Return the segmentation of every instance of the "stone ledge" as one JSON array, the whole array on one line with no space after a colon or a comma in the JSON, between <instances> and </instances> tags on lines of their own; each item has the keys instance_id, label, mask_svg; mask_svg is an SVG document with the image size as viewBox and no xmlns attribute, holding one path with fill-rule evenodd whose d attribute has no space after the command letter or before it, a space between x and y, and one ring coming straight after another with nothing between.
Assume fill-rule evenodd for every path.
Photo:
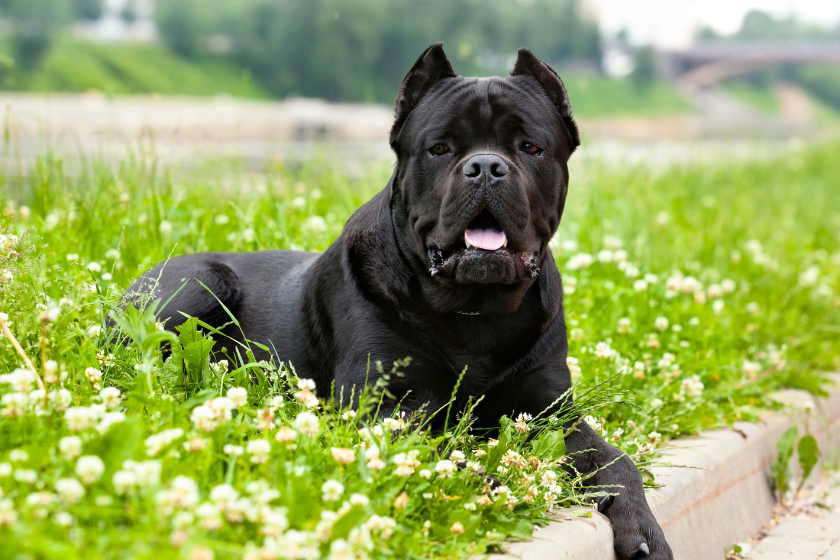
<instances>
[{"instance_id":1,"label":"stone ledge","mask_svg":"<svg viewBox=\"0 0 840 560\"><path fill-rule=\"evenodd\" d=\"M665 486L648 493L648 503L659 521L678 560L723 560L725 549L756 534L770 519L775 501L772 493L769 473L778 439L794 422L803 428L807 421L810 433L818 439L821 449L840 449L840 374L830 376L838 383L827 398L817 400L810 417L803 411L806 404L816 400L803 391L785 391L779 399L798 408L798 412L765 414L759 423L737 423L731 428L708 431L698 436L674 441L663 460L680 467L661 467L653 469L657 481ZM573 517L567 509L554 516L557 521L535 531L531 542L511 542L506 553L484 556L493 560L516 558L524 560L615 560L612 529L606 517L594 511L591 518Z\"/></svg>"}]
</instances>

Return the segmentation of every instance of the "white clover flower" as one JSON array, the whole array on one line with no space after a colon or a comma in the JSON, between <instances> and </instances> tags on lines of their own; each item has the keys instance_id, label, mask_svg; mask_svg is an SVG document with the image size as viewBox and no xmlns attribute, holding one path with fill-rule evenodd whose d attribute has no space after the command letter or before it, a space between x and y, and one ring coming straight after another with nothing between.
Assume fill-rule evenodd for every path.
<instances>
[{"instance_id":1,"label":"white clover flower","mask_svg":"<svg viewBox=\"0 0 840 560\"><path fill-rule=\"evenodd\" d=\"M247 443L245 451L252 455L251 460L252 463L265 463L268 459L271 449L271 445L269 441L262 439L257 440L252 440Z\"/></svg>"},{"instance_id":2,"label":"white clover flower","mask_svg":"<svg viewBox=\"0 0 840 560\"><path fill-rule=\"evenodd\" d=\"M601 433L604 428L604 424L602 420L594 417L590 415L584 416L584 421L596 431L596 432Z\"/></svg>"},{"instance_id":3,"label":"white clover flower","mask_svg":"<svg viewBox=\"0 0 840 560\"><path fill-rule=\"evenodd\" d=\"M598 252L597 256L597 260L602 263L609 263L614 261L614 254L612 250L605 249Z\"/></svg>"},{"instance_id":4,"label":"white clover flower","mask_svg":"<svg viewBox=\"0 0 840 560\"><path fill-rule=\"evenodd\" d=\"M308 436L316 436L319 430L319 421L318 417L311 413L307 412L301 412L296 417L294 421L295 427L302 433Z\"/></svg>"},{"instance_id":5,"label":"white clover flower","mask_svg":"<svg viewBox=\"0 0 840 560\"><path fill-rule=\"evenodd\" d=\"M356 416L356 411L354 410L348 410L341 414L342 419L347 420L345 421L350 420L355 418Z\"/></svg>"},{"instance_id":6,"label":"white clover flower","mask_svg":"<svg viewBox=\"0 0 840 560\"><path fill-rule=\"evenodd\" d=\"M156 460L148 460L139 462L127 461L123 463L123 469L130 469L135 475L137 480L137 484L141 487L157 486L160 482L160 475L162 468L161 462Z\"/></svg>"},{"instance_id":7,"label":"white clover flower","mask_svg":"<svg viewBox=\"0 0 840 560\"><path fill-rule=\"evenodd\" d=\"M120 251L117 249L112 249L114 248L107 250L105 254L105 257L110 260L118 260L120 257Z\"/></svg>"},{"instance_id":8,"label":"white clover flower","mask_svg":"<svg viewBox=\"0 0 840 560\"><path fill-rule=\"evenodd\" d=\"M129 470L119 470L114 474L112 479L113 485L117 494L122 495L127 493L137 486L137 477L135 473Z\"/></svg>"},{"instance_id":9,"label":"white clover flower","mask_svg":"<svg viewBox=\"0 0 840 560\"><path fill-rule=\"evenodd\" d=\"M48 396L53 405L56 410L61 411L66 410L72 402L72 393L68 390L60 387L59 389L51 391Z\"/></svg>"},{"instance_id":10,"label":"white clover flower","mask_svg":"<svg viewBox=\"0 0 840 560\"><path fill-rule=\"evenodd\" d=\"M209 499L223 508L225 508L239 499L239 493L231 484L221 484L216 486L211 490Z\"/></svg>"},{"instance_id":11,"label":"white clover flower","mask_svg":"<svg viewBox=\"0 0 840 560\"><path fill-rule=\"evenodd\" d=\"M248 393L246 388L240 387L233 387L227 390L227 396L231 401L234 407L237 408L244 406L248 403Z\"/></svg>"},{"instance_id":12,"label":"white clover flower","mask_svg":"<svg viewBox=\"0 0 840 560\"><path fill-rule=\"evenodd\" d=\"M102 374L101 370L93 367L89 367L85 369L85 375L91 384L94 390L100 390L100 382L102 379Z\"/></svg>"},{"instance_id":13,"label":"white clover flower","mask_svg":"<svg viewBox=\"0 0 840 560\"><path fill-rule=\"evenodd\" d=\"M431 476L431 471L428 469L423 469L418 472L419 476L424 479L429 479Z\"/></svg>"},{"instance_id":14,"label":"white clover flower","mask_svg":"<svg viewBox=\"0 0 840 560\"><path fill-rule=\"evenodd\" d=\"M657 398L656 398L650 401L650 406L653 410L654 409L661 407L664 403L661 399Z\"/></svg>"},{"instance_id":15,"label":"white clover flower","mask_svg":"<svg viewBox=\"0 0 840 560\"><path fill-rule=\"evenodd\" d=\"M220 397L212 399L205 402L204 405L210 408L216 415L220 422L224 422L230 420L232 417L232 410L236 407L233 402L229 397Z\"/></svg>"},{"instance_id":16,"label":"white clover flower","mask_svg":"<svg viewBox=\"0 0 840 560\"><path fill-rule=\"evenodd\" d=\"M419 450L412 450L407 453L398 453L392 457L392 461L397 467L394 473L398 476L411 476L415 471L416 467L420 465L420 462L416 458L419 453Z\"/></svg>"},{"instance_id":17,"label":"white clover flower","mask_svg":"<svg viewBox=\"0 0 840 560\"><path fill-rule=\"evenodd\" d=\"M16 481L27 484L35 484L38 479L38 474L36 470L30 469L16 469L14 472L13 477Z\"/></svg>"},{"instance_id":18,"label":"white clover flower","mask_svg":"<svg viewBox=\"0 0 840 560\"><path fill-rule=\"evenodd\" d=\"M0 499L0 526L12 526L16 521L18 516L16 511L15 511L13 502L9 499Z\"/></svg>"},{"instance_id":19,"label":"white clover flower","mask_svg":"<svg viewBox=\"0 0 840 560\"><path fill-rule=\"evenodd\" d=\"M32 391L36 378L34 374L28 369L19 368L8 374L4 374L0 375L0 383L9 384L16 391L20 393L28 393Z\"/></svg>"},{"instance_id":20,"label":"white clover flower","mask_svg":"<svg viewBox=\"0 0 840 560\"><path fill-rule=\"evenodd\" d=\"M171 235L173 228L172 223L166 220L162 220L159 225L159 230L161 234L165 237L167 237Z\"/></svg>"},{"instance_id":21,"label":"white clover flower","mask_svg":"<svg viewBox=\"0 0 840 560\"><path fill-rule=\"evenodd\" d=\"M209 530L217 530L223 526L222 512L217 505L207 502L202 502L195 510L195 515L199 521L199 525L202 529Z\"/></svg>"},{"instance_id":22,"label":"white clover flower","mask_svg":"<svg viewBox=\"0 0 840 560\"><path fill-rule=\"evenodd\" d=\"M9 452L9 460L13 462L23 462L28 461L29 457L28 453L24 450L20 449L14 449Z\"/></svg>"},{"instance_id":23,"label":"white clover flower","mask_svg":"<svg viewBox=\"0 0 840 560\"><path fill-rule=\"evenodd\" d=\"M723 300L718 299L714 301L712 305L713 313L716 315L720 315L722 312L725 306L725 304Z\"/></svg>"},{"instance_id":24,"label":"white clover flower","mask_svg":"<svg viewBox=\"0 0 840 560\"><path fill-rule=\"evenodd\" d=\"M392 535L394 527L396 526L396 521L390 517L374 515L365 522L364 527L373 534L379 534L380 538L387 540Z\"/></svg>"},{"instance_id":25,"label":"white clover flower","mask_svg":"<svg viewBox=\"0 0 840 560\"><path fill-rule=\"evenodd\" d=\"M454 472L455 468L455 464L450 460L445 459L437 462L435 466L435 470L440 478L446 478L450 476Z\"/></svg>"},{"instance_id":26,"label":"white clover flower","mask_svg":"<svg viewBox=\"0 0 840 560\"><path fill-rule=\"evenodd\" d=\"M594 353L595 356L601 359L609 359L615 357L616 352L608 343L604 342L597 342Z\"/></svg>"},{"instance_id":27,"label":"white clover flower","mask_svg":"<svg viewBox=\"0 0 840 560\"><path fill-rule=\"evenodd\" d=\"M115 424L125 421L126 417L124 413L120 412L108 412L103 414L100 421L96 426L96 430L99 434L104 435Z\"/></svg>"},{"instance_id":28,"label":"white clover flower","mask_svg":"<svg viewBox=\"0 0 840 560\"><path fill-rule=\"evenodd\" d=\"M349 497L349 503L354 506L360 506L364 507L368 505L370 501L368 497L362 494L354 493Z\"/></svg>"},{"instance_id":29,"label":"white clover flower","mask_svg":"<svg viewBox=\"0 0 840 560\"><path fill-rule=\"evenodd\" d=\"M330 451L332 456L335 461L341 464L348 464L354 462L356 457L355 454L355 450L350 448L345 448L331 447Z\"/></svg>"},{"instance_id":30,"label":"white clover flower","mask_svg":"<svg viewBox=\"0 0 840 560\"><path fill-rule=\"evenodd\" d=\"M578 253L572 257L567 261L566 265L569 270L577 270L589 268L593 262L593 257L586 253Z\"/></svg>"},{"instance_id":31,"label":"white clover flower","mask_svg":"<svg viewBox=\"0 0 840 560\"><path fill-rule=\"evenodd\" d=\"M191 420L197 429L206 432L212 432L220 423L215 412L209 407L205 405L201 405L195 408L194 408L191 414Z\"/></svg>"},{"instance_id":32,"label":"white clover flower","mask_svg":"<svg viewBox=\"0 0 840 560\"><path fill-rule=\"evenodd\" d=\"M647 436L650 441L654 443L658 443L661 439L662 434L656 431L651 431Z\"/></svg>"},{"instance_id":33,"label":"white clover flower","mask_svg":"<svg viewBox=\"0 0 840 560\"><path fill-rule=\"evenodd\" d=\"M243 240L248 243L250 243L254 241L255 237L255 233L253 229L249 228L248 228L244 230L243 229L242 236Z\"/></svg>"},{"instance_id":34,"label":"white clover flower","mask_svg":"<svg viewBox=\"0 0 840 560\"><path fill-rule=\"evenodd\" d=\"M97 338L100 336L102 329L100 325L96 324L94 324L89 327L87 331L87 335L91 338Z\"/></svg>"},{"instance_id":35,"label":"white clover flower","mask_svg":"<svg viewBox=\"0 0 840 560\"><path fill-rule=\"evenodd\" d=\"M722 292L726 294L734 292L737 286L733 280L729 279L723 279L721 282L721 286Z\"/></svg>"},{"instance_id":36,"label":"white clover flower","mask_svg":"<svg viewBox=\"0 0 840 560\"><path fill-rule=\"evenodd\" d=\"M682 381L681 388L688 398L693 398L698 396L702 393L704 386L698 375L692 375L692 376Z\"/></svg>"},{"instance_id":37,"label":"white clover flower","mask_svg":"<svg viewBox=\"0 0 840 560\"><path fill-rule=\"evenodd\" d=\"M749 377L753 377L757 375L761 369L761 365L757 362L746 360L743 366L744 373Z\"/></svg>"},{"instance_id":38,"label":"white clover flower","mask_svg":"<svg viewBox=\"0 0 840 560\"><path fill-rule=\"evenodd\" d=\"M566 361L571 374L574 377L580 376L582 371L579 363L579 359L569 356Z\"/></svg>"},{"instance_id":39,"label":"white clover flower","mask_svg":"<svg viewBox=\"0 0 840 560\"><path fill-rule=\"evenodd\" d=\"M626 334L630 332L632 323L630 318L623 317L618 320L618 334Z\"/></svg>"},{"instance_id":40,"label":"white clover flower","mask_svg":"<svg viewBox=\"0 0 840 560\"><path fill-rule=\"evenodd\" d=\"M63 512L58 512L53 516L53 520L56 525L63 527L68 527L72 525L75 519L70 513L61 511Z\"/></svg>"},{"instance_id":41,"label":"white clover flower","mask_svg":"<svg viewBox=\"0 0 840 560\"><path fill-rule=\"evenodd\" d=\"M622 263L626 263L628 255L626 251L622 249L618 249L613 252L614 261L620 264Z\"/></svg>"},{"instance_id":42,"label":"white clover flower","mask_svg":"<svg viewBox=\"0 0 840 560\"><path fill-rule=\"evenodd\" d=\"M173 512L175 507L185 509L194 507L198 502L198 487L195 481L191 478L181 475L179 475L172 480L169 489L159 491L156 496L156 501L164 514L169 515Z\"/></svg>"},{"instance_id":43,"label":"white clover flower","mask_svg":"<svg viewBox=\"0 0 840 560\"><path fill-rule=\"evenodd\" d=\"M640 279L633 282L633 289L637 292L642 292L648 290L649 285L647 281L643 279Z\"/></svg>"},{"instance_id":44,"label":"white clover flower","mask_svg":"<svg viewBox=\"0 0 840 560\"><path fill-rule=\"evenodd\" d=\"M270 508L265 513L262 520L263 524L260 530L266 537L276 538L280 537L289 528L289 523L285 508ZM323 514L328 512L322 512L322 518Z\"/></svg>"},{"instance_id":45,"label":"white clover flower","mask_svg":"<svg viewBox=\"0 0 840 560\"><path fill-rule=\"evenodd\" d=\"M65 420L68 428L72 431L80 431L94 427L100 416L99 411L91 407L71 407L66 409L65 414Z\"/></svg>"},{"instance_id":46,"label":"white clover flower","mask_svg":"<svg viewBox=\"0 0 840 560\"><path fill-rule=\"evenodd\" d=\"M118 406L120 402L121 394L120 390L115 387L107 387L100 390L99 396L103 404L108 408L114 408Z\"/></svg>"},{"instance_id":47,"label":"white clover flower","mask_svg":"<svg viewBox=\"0 0 840 560\"><path fill-rule=\"evenodd\" d=\"M187 560L215 560L215 553L212 549L202 546L196 546L190 550L188 555Z\"/></svg>"},{"instance_id":48,"label":"white clover flower","mask_svg":"<svg viewBox=\"0 0 840 560\"><path fill-rule=\"evenodd\" d=\"M29 395L22 393L8 393L0 397L0 401L4 406L2 413L3 415L9 417L19 417L24 415L28 408L30 399Z\"/></svg>"},{"instance_id":49,"label":"white clover flower","mask_svg":"<svg viewBox=\"0 0 840 560\"><path fill-rule=\"evenodd\" d=\"M100 478L104 471L104 463L98 456L92 455L80 456L76 464L75 471L76 475L80 478L82 482L88 485L92 484Z\"/></svg>"},{"instance_id":50,"label":"white clover flower","mask_svg":"<svg viewBox=\"0 0 840 560\"><path fill-rule=\"evenodd\" d=\"M241 456L244 452L244 448L242 446L231 444L226 444L223 448L223 452L227 455L235 457Z\"/></svg>"},{"instance_id":51,"label":"white clover flower","mask_svg":"<svg viewBox=\"0 0 840 560\"><path fill-rule=\"evenodd\" d=\"M668 328L669 322L667 318L662 316L660 316L655 319L654 325L657 330L663 331Z\"/></svg>"},{"instance_id":52,"label":"white clover flower","mask_svg":"<svg viewBox=\"0 0 840 560\"><path fill-rule=\"evenodd\" d=\"M335 480L328 480L321 487L323 501L333 502L338 500L344 492L345 488L343 484Z\"/></svg>"},{"instance_id":53,"label":"white clover flower","mask_svg":"<svg viewBox=\"0 0 840 560\"><path fill-rule=\"evenodd\" d=\"M91 272L93 273L97 273L101 272L102 268L100 264L95 261L93 261L88 264L87 269Z\"/></svg>"},{"instance_id":54,"label":"white clover flower","mask_svg":"<svg viewBox=\"0 0 840 560\"><path fill-rule=\"evenodd\" d=\"M314 234L319 234L325 232L327 228L327 224L325 220L321 216L313 215L308 218L303 222L302 226L302 230L310 232Z\"/></svg>"},{"instance_id":55,"label":"white clover flower","mask_svg":"<svg viewBox=\"0 0 840 560\"><path fill-rule=\"evenodd\" d=\"M528 423L533 417L528 413L523 412L518 415L515 421L514 427L519 431L524 433L530 430Z\"/></svg>"},{"instance_id":56,"label":"white clover flower","mask_svg":"<svg viewBox=\"0 0 840 560\"><path fill-rule=\"evenodd\" d=\"M77 436L67 436L59 440L59 449L66 459L70 460L74 459L80 455L82 450L82 440Z\"/></svg>"},{"instance_id":57,"label":"white clover flower","mask_svg":"<svg viewBox=\"0 0 840 560\"><path fill-rule=\"evenodd\" d=\"M637 278L640 274L638 267L631 263L623 262L619 262L619 270L623 265L624 273L626 278L631 279ZM640 289L636 291L641 291Z\"/></svg>"},{"instance_id":58,"label":"white clover flower","mask_svg":"<svg viewBox=\"0 0 840 560\"><path fill-rule=\"evenodd\" d=\"M10 463L6 462L2 462L0 465L0 478L8 477L12 472L12 467ZM0 496L3 494L0 492Z\"/></svg>"},{"instance_id":59,"label":"white clover flower","mask_svg":"<svg viewBox=\"0 0 840 560\"><path fill-rule=\"evenodd\" d=\"M365 459L367 459L367 467L373 470L381 470L386 467L386 463L380 458L380 451L377 445L372 445L364 450Z\"/></svg>"},{"instance_id":60,"label":"white clover flower","mask_svg":"<svg viewBox=\"0 0 840 560\"><path fill-rule=\"evenodd\" d=\"M155 456L163 449L183 437L185 433L183 429L179 428L170 428L148 437L145 441L147 455L151 457Z\"/></svg>"}]
</instances>

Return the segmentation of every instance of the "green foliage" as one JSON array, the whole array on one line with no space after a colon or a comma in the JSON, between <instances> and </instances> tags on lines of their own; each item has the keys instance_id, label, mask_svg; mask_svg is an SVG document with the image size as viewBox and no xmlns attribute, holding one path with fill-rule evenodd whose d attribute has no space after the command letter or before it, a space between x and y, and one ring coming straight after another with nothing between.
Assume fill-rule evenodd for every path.
<instances>
[{"instance_id":1,"label":"green foliage","mask_svg":"<svg viewBox=\"0 0 840 560\"><path fill-rule=\"evenodd\" d=\"M772 471L775 484L780 500L790 488L788 479L790 475L790 462L793 456L798 435L798 429L794 426L786 431L780 438L776 445L778 457L772 464Z\"/></svg>"},{"instance_id":2,"label":"green foliage","mask_svg":"<svg viewBox=\"0 0 840 560\"><path fill-rule=\"evenodd\" d=\"M434 1L422 7L408 0L286 0L279 2L271 0L215 0L212 9L191 9L192 3L180 0L159 0L156 19L165 41L184 56L194 56L202 49L202 41L214 34L224 34L233 40L232 57L276 96L295 94L338 100L392 102L400 81L422 50L434 42L443 41L458 73L466 75L484 75L510 71L517 47L527 46L547 60L555 62L571 58L585 59L597 66L600 56L599 34L595 23L580 18L575 0L535 0L524 6L502 0L490 0L477 4L472 0Z\"/></svg>"},{"instance_id":3,"label":"green foliage","mask_svg":"<svg viewBox=\"0 0 840 560\"><path fill-rule=\"evenodd\" d=\"M793 493L794 498L806 483L818 461L821 454L816 439L808 433L799 440L797 427L793 426L784 433L776 444L778 457L771 465L775 487L779 501L783 501L787 493L792 490L791 483L791 464L794 453L796 451L800 468L798 484Z\"/></svg>"},{"instance_id":4,"label":"green foliage","mask_svg":"<svg viewBox=\"0 0 840 560\"><path fill-rule=\"evenodd\" d=\"M12 31L10 38L12 48L13 58L18 67L28 70L38 66L49 49L53 38L60 28L70 20L70 14L66 0L1 0L0 5L0 14L11 23Z\"/></svg>"}]
</instances>

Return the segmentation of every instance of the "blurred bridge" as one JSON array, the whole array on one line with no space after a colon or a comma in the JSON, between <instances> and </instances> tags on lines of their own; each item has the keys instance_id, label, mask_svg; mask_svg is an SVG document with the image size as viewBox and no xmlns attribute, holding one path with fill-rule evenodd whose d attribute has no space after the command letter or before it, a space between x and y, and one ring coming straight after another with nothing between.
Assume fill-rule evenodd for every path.
<instances>
[{"instance_id":1,"label":"blurred bridge","mask_svg":"<svg viewBox=\"0 0 840 560\"><path fill-rule=\"evenodd\" d=\"M840 64L840 42L810 41L740 41L736 42L700 42L682 51L669 51L660 53L659 63L661 72L686 90L692 91L704 88L726 79L746 74L770 65L812 62L824 62Z\"/></svg>"}]
</instances>

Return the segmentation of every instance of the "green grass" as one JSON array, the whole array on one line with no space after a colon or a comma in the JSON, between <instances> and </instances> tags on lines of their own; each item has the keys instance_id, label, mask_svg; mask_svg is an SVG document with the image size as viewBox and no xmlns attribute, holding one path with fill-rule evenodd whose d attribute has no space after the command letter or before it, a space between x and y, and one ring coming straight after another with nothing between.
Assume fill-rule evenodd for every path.
<instances>
[{"instance_id":1,"label":"green grass","mask_svg":"<svg viewBox=\"0 0 840 560\"><path fill-rule=\"evenodd\" d=\"M568 91L570 101L576 115L586 118L627 117L650 117L682 114L692 111L692 106L676 88L668 84L656 83L645 89L640 89L628 79L618 79L587 73L564 72L560 66L558 70Z\"/></svg>"},{"instance_id":2,"label":"green grass","mask_svg":"<svg viewBox=\"0 0 840 560\"><path fill-rule=\"evenodd\" d=\"M22 72L16 68L6 71L2 77L4 88L25 91L61 92L84 92L94 90L114 95L121 94L203 95L227 94L239 97L268 98L264 89L247 74L221 58L207 57L199 63L185 60L173 54L160 45L134 44L101 44L64 39L56 42L39 68L33 71Z\"/></svg>"},{"instance_id":3,"label":"green grass","mask_svg":"<svg viewBox=\"0 0 840 560\"><path fill-rule=\"evenodd\" d=\"M451 418L446 433L393 429L380 420L374 428L364 414L346 418L326 394L315 401L289 365L253 363L243 346L229 367L211 366L212 353L235 345L192 321L175 336L157 331L153 311L116 314L127 345L109 345L103 321L124 289L141 271L171 255L209 250L324 249L338 235L349 214L385 184L389 169L372 168L352 181L322 160L293 168L274 162L255 185L253 176L178 174L139 154L114 165L87 161L81 173L68 173L62 160L46 158L29 171L20 201L15 176L3 176L7 210L0 220L5 246L0 261L0 310L8 313L13 333L50 386L53 396L45 408L31 376L20 370L0 382L0 540L10 544L0 556L112 558L145 557L236 558L304 546L313 557L350 548L354 558L463 558L499 543L504 536L525 536L553 502L575 504L581 480L566 473L560 419L533 419L519 430L512 419L501 419L503 433L495 446L469 430L469 414ZM587 421L644 467L663 441L740 419L755 420L760 409L774 407L769 393L786 385L821 392L820 371L837 368L840 333L840 210L836 203L837 145L759 163L727 162L719 167L684 167L661 172L574 165L567 211L553 245L566 288L565 303L576 396ZM7 342L0 344L0 373L11 373L23 363ZM509 490L489 495L477 471L494 472ZM473 462L448 476L446 457L454 449ZM404 355L398 364L370 364L398 376L412 370ZM308 436L302 412L316 413L319 429ZM364 398L372 409L385 389L379 385ZM159 348L167 341L174 355L164 363ZM229 416L224 395L241 400ZM76 455L71 434L81 439L83 462ZM416 466L406 454L416 449Z\"/></svg>"}]
</instances>

